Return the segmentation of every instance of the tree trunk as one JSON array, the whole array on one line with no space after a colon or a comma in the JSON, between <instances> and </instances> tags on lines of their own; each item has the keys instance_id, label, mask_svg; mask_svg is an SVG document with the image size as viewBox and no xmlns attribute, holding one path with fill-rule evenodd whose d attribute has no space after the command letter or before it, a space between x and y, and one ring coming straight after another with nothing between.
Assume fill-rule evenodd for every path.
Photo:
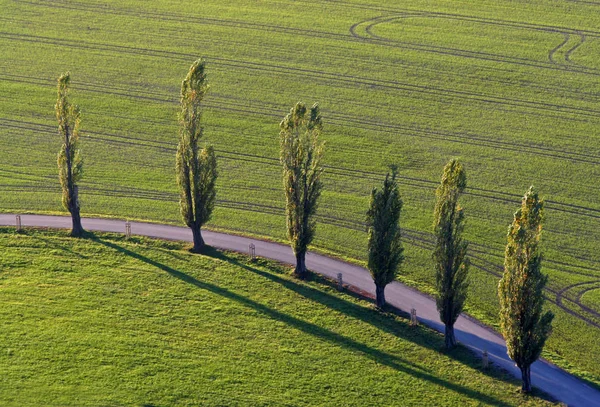
<instances>
[{"instance_id":1,"label":"tree trunk","mask_svg":"<svg viewBox=\"0 0 600 407\"><path fill-rule=\"evenodd\" d=\"M80 237L84 234L84 230L81 223L81 219L79 209L78 207L75 208L71 210L72 223L72 227L71 236L76 237Z\"/></svg>"},{"instance_id":2,"label":"tree trunk","mask_svg":"<svg viewBox=\"0 0 600 407\"><path fill-rule=\"evenodd\" d=\"M376 285L376 306L381 309L384 308L384 307L386 303L384 289L385 291L385 286Z\"/></svg>"},{"instance_id":3,"label":"tree trunk","mask_svg":"<svg viewBox=\"0 0 600 407\"><path fill-rule=\"evenodd\" d=\"M530 393L532 389L531 388L531 387L530 366L526 367L522 367L520 368L522 375L522 392L525 393Z\"/></svg>"},{"instance_id":4,"label":"tree trunk","mask_svg":"<svg viewBox=\"0 0 600 407\"><path fill-rule=\"evenodd\" d=\"M199 225L193 224L195 225L190 226L193 236L193 247L192 251L196 253L200 253L205 247L206 245L203 239L201 232L201 228Z\"/></svg>"},{"instance_id":5,"label":"tree trunk","mask_svg":"<svg viewBox=\"0 0 600 407\"><path fill-rule=\"evenodd\" d=\"M81 222L79 203L78 194L79 193L78 186L73 185L70 191L70 205L69 212L71 213L72 221L72 227L71 236L76 237L81 237L84 232Z\"/></svg>"},{"instance_id":6,"label":"tree trunk","mask_svg":"<svg viewBox=\"0 0 600 407\"><path fill-rule=\"evenodd\" d=\"M305 279L306 277L306 268L305 261L306 251L303 251L296 254L296 265L295 270L294 272L297 277L301 279Z\"/></svg>"},{"instance_id":7,"label":"tree trunk","mask_svg":"<svg viewBox=\"0 0 600 407\"><path fill-rule=\"evenodd\" d=\"M447 350L451 349L455 347L457 343L455 337L453 323L452 325L446 324L445 327L445 345Z\"/></svg>"}]
</instances>

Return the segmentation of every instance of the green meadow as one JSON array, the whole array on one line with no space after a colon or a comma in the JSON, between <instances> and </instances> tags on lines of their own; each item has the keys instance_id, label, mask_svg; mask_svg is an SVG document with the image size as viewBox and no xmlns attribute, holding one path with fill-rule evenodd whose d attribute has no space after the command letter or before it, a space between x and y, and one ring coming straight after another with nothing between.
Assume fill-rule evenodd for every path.
<instances>
[{"instance_id":1,"label":"green meadow","mask_svg":"<svg viewBox=\"0 0 600 407\"><path fill-rule=\"evenodd\" d=\"M325 280L301 282L290 276L289 269L264 261L250 264L244 256L215 251L204 256L192 255L180 244L102 234L73 242L65 232L29 231L25 234L15 234L14 229L4 228L0 230L2 302L0 308L2 351L0 355L1 394L2 406L99 406L199 406L301 406L305 405L344 406L412 405L551 406L537 395L524 396L517 392L518 381L494 369L482 370L480 360L462 346L450 353L443 352L443 336L424 327L410 327L407 319L376 311L370 303L339 292Z\"/></svg>"},{"instance_id":2,"label":"green meadow","mask_svg":"<svg viewBox=\"0 0 600 407\"><path fill-rule=\"evenodd\" d=\"M463 200L472 265L468 313L493 326L497 325L497 282L502 271L507 228L523 194L532 183L546 199L546 219L543 237L544 269L550 278L546 293L549 307L557 314L545 356L595 384L600 384L600 199L600 3L595 1L557 0L382 1L366 0L251 1L231 0L84 1L0 0L0 208L6 212L62 212L56 164L59 143L53 109L56 97L56 77L68 70L72 76L72 100L81 107L85 172L80 190L83 216L106 216L180 224L174 170L179 86L193 60L206 57L211 89L205 100L205 141L215 145L219 159L218 206L209 227L281 240L286 236L277 125L296 101L319 102L323 112L326 168L315 248L361 262L366 254L365 214L371 189L382 181L389 164L398 164L404 208L402 215L406 259L399 279L428 292L434 279L431 259L434 194L444 164L452 157L461 158L467 170L468 190Z\"/></svg>"}]
</instances>

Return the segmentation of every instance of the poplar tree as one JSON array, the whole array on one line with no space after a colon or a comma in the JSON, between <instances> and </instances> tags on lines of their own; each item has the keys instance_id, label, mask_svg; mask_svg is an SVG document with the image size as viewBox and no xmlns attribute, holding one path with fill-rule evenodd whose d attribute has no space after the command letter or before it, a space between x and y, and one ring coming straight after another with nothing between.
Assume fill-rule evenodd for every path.
<instances>
[{"instance_id":1,"label":"poplar tree","mask_svg":"<svg viewBox=\"0 0 600 407\"><path fill-rule=\"evenodd\" d=\"M508 355L514 361L521 371L522 377L522 390L525 394L531 391L530 367L539 357L552 329L553 312L547 311L542 314L544 302L543 291L549 277L541 272L542 254L539 247L544 211L544 202L538 196L532 186L523 197L521 207L514 215L514 219L508 230L503 277L498 284L498 291L500 302L500 324L502 333L506 341Z\"/></svg>"},{"instance_id":2,"label":"poplar tree","mask_svg":"<svg viewBox=\"0 0 600 407\"><path fill-rule=\"evenodd\" d=\"M201 124L202 112L202 101L208 89L204 60L200 59L192 64L188 73L181 86L181 111L179 115L180 128L179 135L179 142L176 155L176 166L177 180L180 190L180 211L185 224L192 230L193 238L193 252L201 252L206 245L201 233L201 228L210 218L215 204L216 194L217 163L213 146L208 146L200 150L197 144L203 135L203 128Z\"/></svg>"},{"instance_id":3,"label":"poplar tree","mask_svg":"<svg viewBox=\"0 0 600 407\"><path fill-rule=\"evenodd\" d=\"M462 311L467 295L468 283L467 276L469 263L466 257L468 243L462 238L464 226L464 213L458 202L460 196L466 187L466 174L461 163L455 159L451 159L445 167L441 182L436 191L437 202L435 206L434 217L435 248L433 254L435 265L436 287L436 304L441 320L445 326L445 345L448 350L457 345L454 330L454 324Z\"/></svg>"},{"instance_id":4,"label":"poplar tree","mask_svg":"<svg viewBox=\"0 0 600 407\"><path fill-rule=\"evenodd\" d=\"M81 179L83 171L83 162L78 148L80 119L80 111L78 106L70 103L68 97L70 81L70 73L64 73L58 79L58 88L57 101L55 107L56 116L58 123L58 129L63 143L59 152L57 161L59 170L59 177L62 188L62 202L64 207L70 212L72 220L72 227L71 236L80 237L85 233L81 223L80 210L77 184Z\"/></svg>"},{"instance_id":5,"label":"poplar tree","mask_svg":"<svg viewBox=\"0 0 600 407\"><path fill-rule=\"evenodd\" d=\"M295 275L300 278L306 278L306 268L305 259L307 248L314 236L316 224L314 218L322 188L321 175L323 170L321 163L323 148L323 144L318 138L322 129L322 122L319 108L317 103L309 109L302 103L297 103L284 118L280 125L280 160L283 167L283 179L286 201L286 213L287 235L296 258Z\"/></svg>"},{"instance_id":6,"label":"poplar tree","mask_svg":"<svg viewBox=\"0 0 600 407\"><path fill-rule=\"evenodd\" d=\"M396 278L398 268L404 258L401 242L401 233L399 225L399 218L403 202L400 197L396 180L397 168L393 165L391 175L387 173L382 189L374 188L371 193L370 206L367 212L368 244L368 267L376 287L376 306L382 309L385 305L385 287Z\"/></svg>"}]
</instances>

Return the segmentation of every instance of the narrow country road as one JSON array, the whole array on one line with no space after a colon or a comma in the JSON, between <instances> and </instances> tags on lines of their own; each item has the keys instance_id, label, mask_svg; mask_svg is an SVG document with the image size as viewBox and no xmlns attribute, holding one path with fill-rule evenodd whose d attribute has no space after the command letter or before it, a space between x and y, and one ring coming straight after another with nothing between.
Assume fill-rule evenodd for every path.
<instances>
[{"instance_id":1,"label":"narrow country road","mask_svg":"<svg viewBox=\"0 0 600 407\"><path fill-rule=\"evenodd\" d=\"M532 385L541 389L569 406L582 407L600 407L600 392L560 369L544 361L538 361L531 367ZM503 338L496 333L461 315L455 326L456 338L462 343L479 354L487 350L490 361L510 372L520 379L520 372L508 358ZM251 242L256 246L256 255L262 257L290 264L294 263L295 259L289 246L228 234L204 231L203 235L207 244L218 248L247 253ZM420 322L442 332L443 326L439 319L434 300L395 281L386 287L386 300L395 307L407 311L416 308ZM375 287L369 274L366 269L318 254L308 253L306 260L308 269L334 279L342 272L343 282L373 294ZM172 240L191 241L193 236L188 228L149 223L131 222L132 234ZM71 217L36 215L21 215L22 225L26 227L71 228ZM125 221L109 219L91 219L83 219L83 227L87 230L123 233L125 229ZM15 214L0 214L0 225L15 225Z\"/></svg>"}]
</instances>

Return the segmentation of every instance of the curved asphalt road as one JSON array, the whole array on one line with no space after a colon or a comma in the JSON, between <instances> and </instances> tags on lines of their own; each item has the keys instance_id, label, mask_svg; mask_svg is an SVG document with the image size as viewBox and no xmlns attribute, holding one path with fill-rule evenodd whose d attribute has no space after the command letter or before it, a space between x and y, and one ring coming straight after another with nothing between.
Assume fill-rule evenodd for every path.
<instances>
[{"instance_id":1,"label":"curved asphalt road","mask_svg":"<svg viewBox=\"0 0 600 407\"><path fill-rule=\"evenodd\" d=\"M544 361L538 361L531 367L532 384L546 392L569 406L584 407L600 407L600 392L557 367ZM461 316L455 324L455 332L457 340L480 355L486 349L489 355L489 360L520 378L520 372L507 356L505 343L502 337L494 332L465 317ZM251 242L256 246L256 255L293 265L295 259L289 246L233 235L208 231L203 231L203 236L207 244L218 248L247 253ZM386 301L399 309L408 311L415 308L421 322L439 331L443 331L443 325L439 319L434 300L397 282L393 282L386 287ZM336 280L338 273L342 273L344 282L374 295L375 288L370 275L366 269L318 254L308 252L306 260L309 269ZM165 239L184 241L193 241L189 228L158 224L131 222L132 234ZM57 228L71 228L71 217L36 215L21 215L22 225L27 226ZM125 229L125 221L91 218L82 220L83 226L86 230L123 233ZM15 225L15 214L0 214L0 225Z\"/></svg>"}]
</instances>

